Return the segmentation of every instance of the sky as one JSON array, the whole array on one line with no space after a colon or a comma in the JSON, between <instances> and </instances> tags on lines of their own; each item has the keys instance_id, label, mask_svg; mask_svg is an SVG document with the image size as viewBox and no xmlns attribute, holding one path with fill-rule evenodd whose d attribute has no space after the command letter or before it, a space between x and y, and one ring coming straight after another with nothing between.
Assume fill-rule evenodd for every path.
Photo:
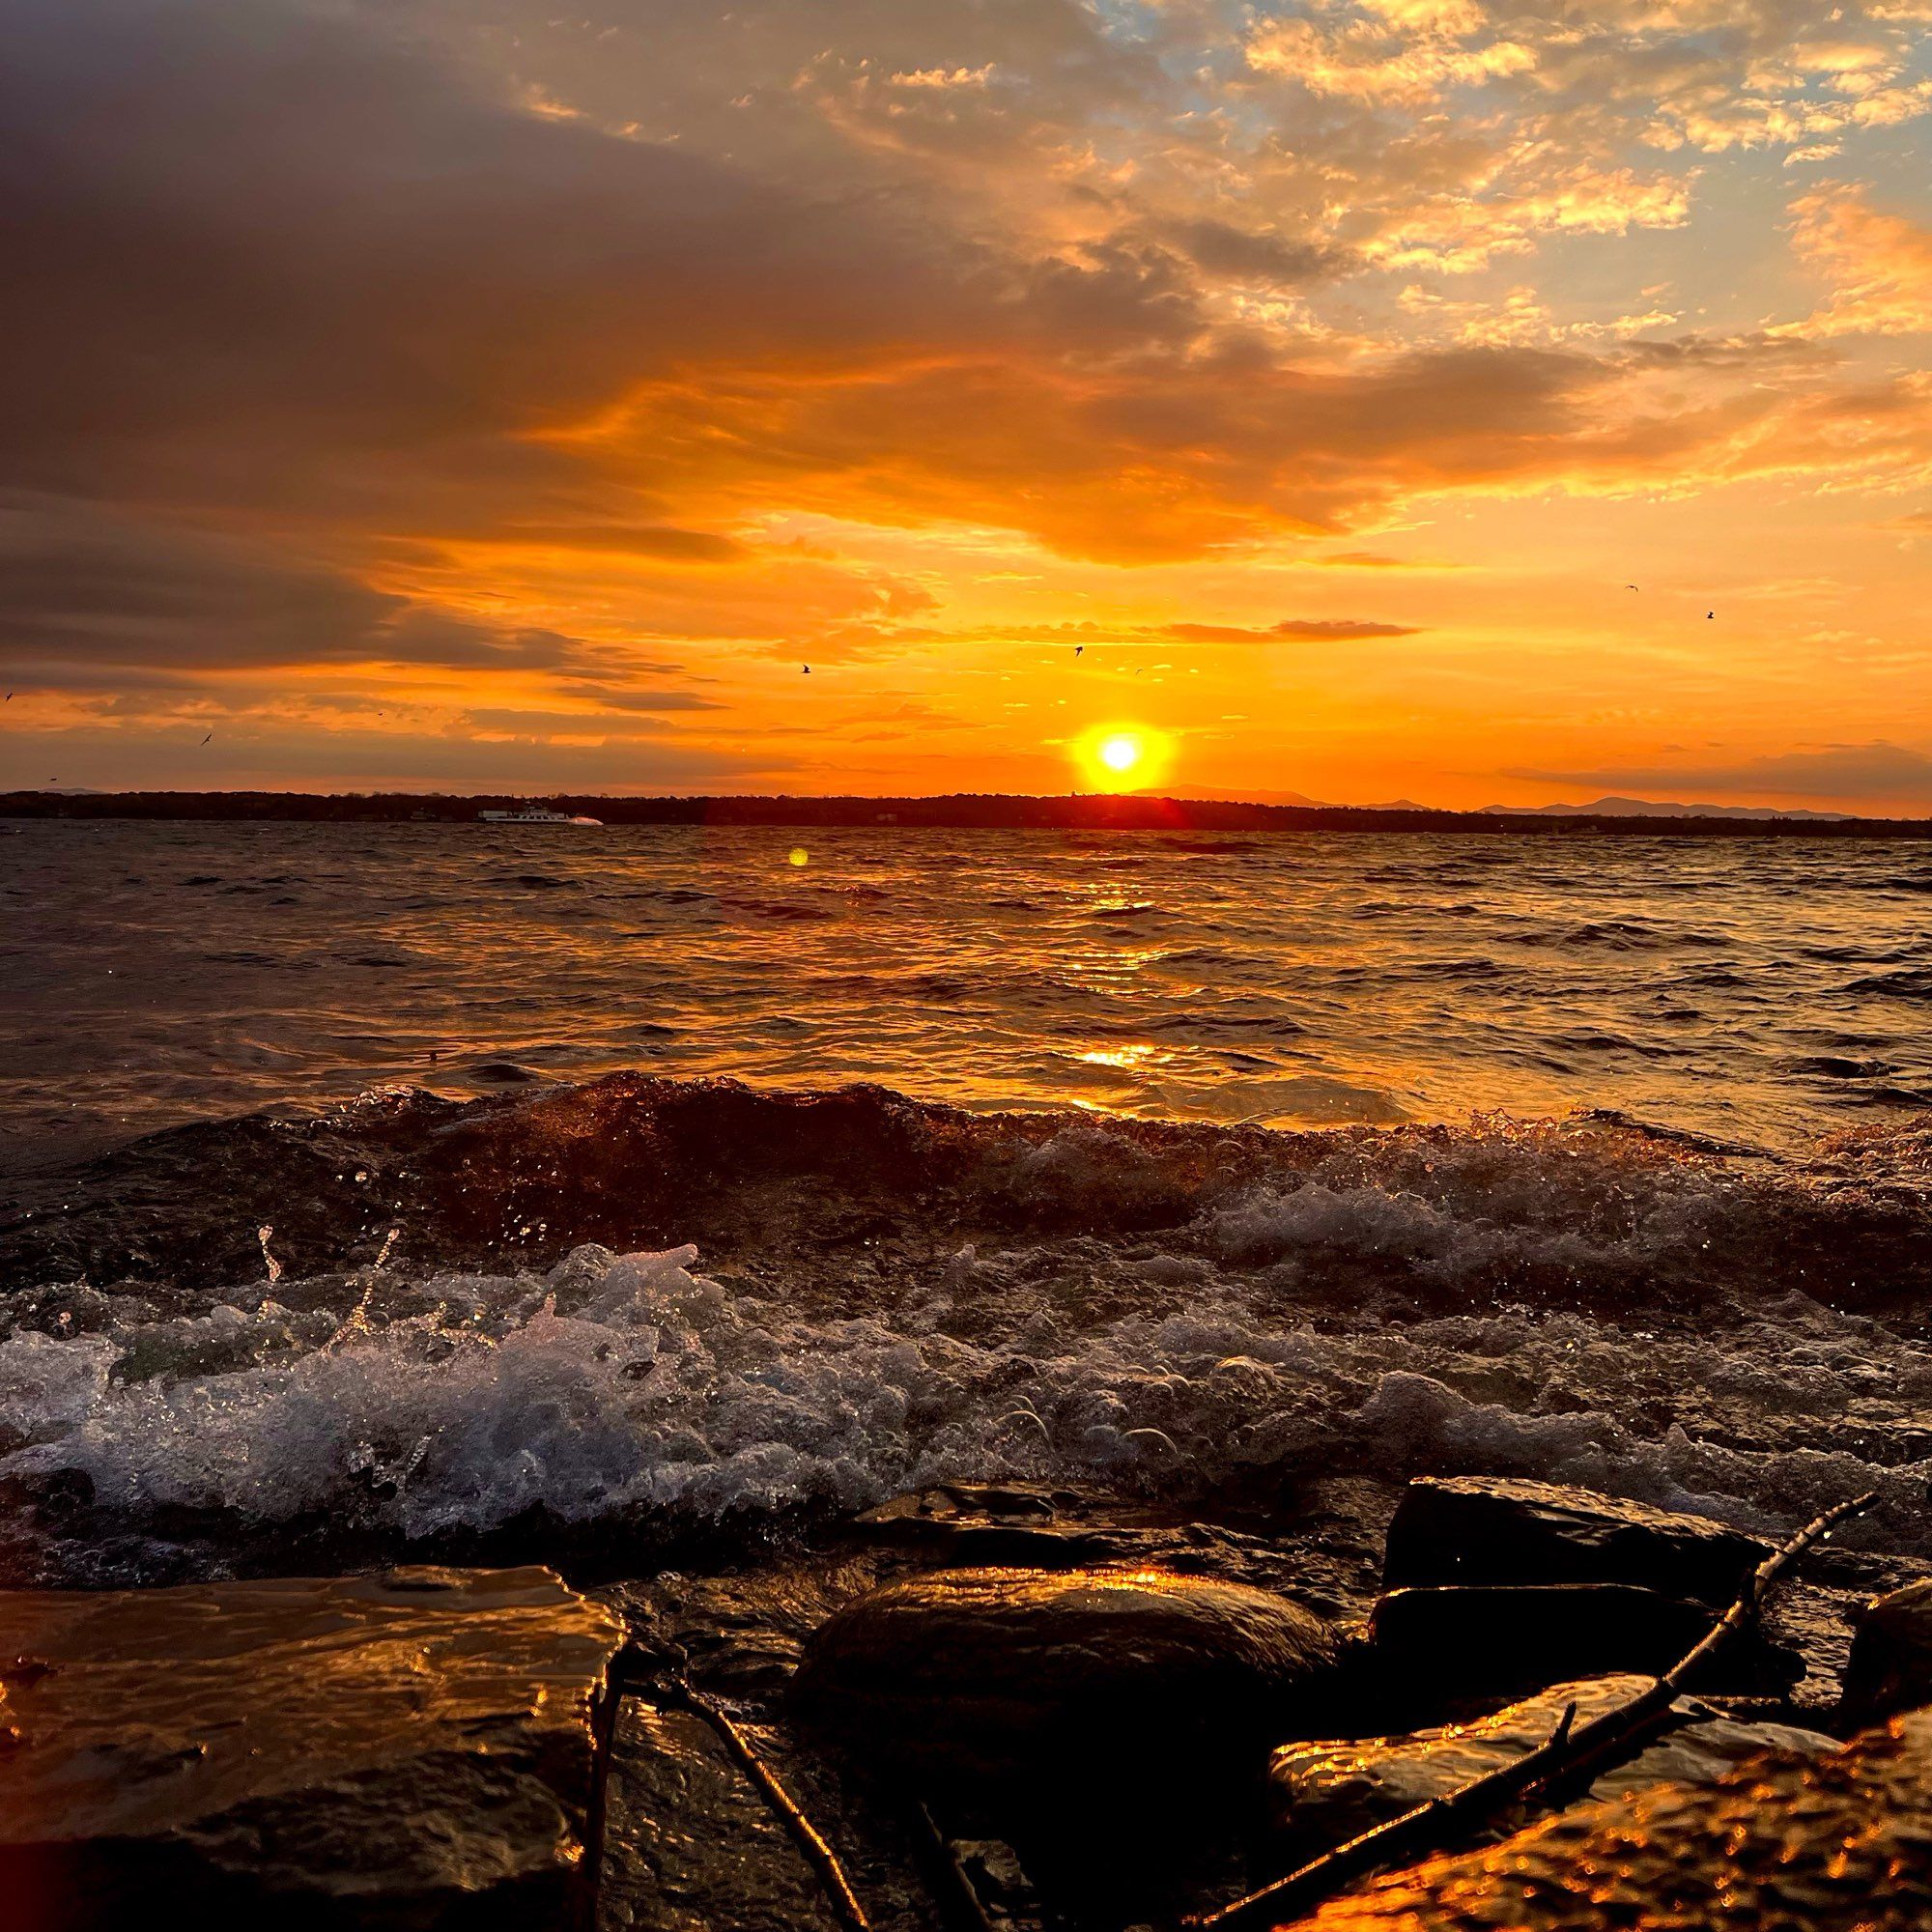
<instances>
[{"instance_id":1,"label":"sky","mask_svg":"<svg viewBox=\"0 0 1932 1932\"><path fill-rule=\"evenodd\" d=\"M1208 795L1472 807L1619 794L1868 811L1932 810L1932 0L13 0L1 74L0 786L815 793L1057 792L1131 785Z\"/></svg>"}]
</instances>

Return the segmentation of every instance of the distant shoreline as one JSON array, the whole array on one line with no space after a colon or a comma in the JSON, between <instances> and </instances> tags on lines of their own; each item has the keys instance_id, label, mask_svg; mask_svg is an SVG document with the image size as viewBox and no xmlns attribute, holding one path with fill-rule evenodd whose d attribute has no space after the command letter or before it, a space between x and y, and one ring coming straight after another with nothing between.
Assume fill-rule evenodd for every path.
<instances>
[{"instance_id":1,"label":"distant shoreline","mask_svg":"<svg viewBox=\"0 0 1932 1932\"><path fill-rule=\"evenodd\" d=\"M958 794L934 797L621 796L554 793L534 801L562 812L590 815L609 825L1019 829L1106 832L1259 832L1428 833L1494 837L1565 837L1582 834L1686 838L1932 838L1932 818L1710 817L1293 806L1103 794L1054 796ZM214 791L63 793L17 791L0 794L0 818L89 820L114 819L214 822L470 823L480 810L515 807L530 795L329 794Z\"/></svg>"}]
</instances>

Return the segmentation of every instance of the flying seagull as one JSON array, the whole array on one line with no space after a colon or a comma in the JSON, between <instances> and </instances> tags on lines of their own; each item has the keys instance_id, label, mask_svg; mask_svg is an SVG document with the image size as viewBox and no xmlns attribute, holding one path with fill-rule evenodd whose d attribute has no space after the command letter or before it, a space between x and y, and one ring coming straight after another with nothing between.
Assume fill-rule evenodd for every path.
<instances>
[{"instance_id":1,"label":"flying seagull","mask_svg":"<svg viewBox=\"0 0 1932 1932\"><path fill-rule=\"evenodd\" d=\"M810 666L809 664L802 666L803 674L810 675Z\"/></svg>"},{"instance_id":2,"label":"flying seagull","mask_svg":"<svg viewBox=\"0 0 1932 1932\"><path fill-rule=\"evenodd\" d=\"M211 741L213 733L212 728L201 743L205 746Z\"/></svg>"},{"instance_id":3,"label":"flying seagull","mask_svg":"<svg viewBox=\"0 0 1932 1932\"><path fill-rule=\"evenodd\" d=\"M1626 589L1632 591L1637 591L1640 587L1634 583L1627 583L1625 586Z\"/></svg>"},{"instance_id":4,"label":"flying seagull","mask_svg":"<svg viewBox=\"0 0 1932 1932\"><path fill-rule=\"evenodd\" d=\"M1715 616L1715 610L1707 611L1707 620L1714 620Z\"/></svg>"},{"instance_id":5,"label":"flying seagull","mask_svg":"<svg viewBox=\"0 0 1932 1932\"><path fill-rule=\"evenodd\" d=\"M1084 645L1075 646L1074 655L1076 660L1081 657L1084 651Z\"/></svg>"}]
</instances>

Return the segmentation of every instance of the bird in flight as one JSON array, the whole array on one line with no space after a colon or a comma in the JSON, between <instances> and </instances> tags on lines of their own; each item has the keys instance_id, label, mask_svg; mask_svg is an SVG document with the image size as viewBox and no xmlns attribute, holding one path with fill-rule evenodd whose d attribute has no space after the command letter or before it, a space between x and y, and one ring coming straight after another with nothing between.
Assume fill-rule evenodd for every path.
<instances>
[{"instance_id":1,"label":"bird in flight","mask_svg":"<svg viewBox=\"0 0 1932 1932\"><path fill-rule=\"evenodd\" d=\"M1084 645L1075 646L1074 655L1076 660L1081 657L1084 652Z\"/></svg>"},{"instance_id":2,"label":"bird in flight","mask_svg":"<svg viewBox=\"0 0 1932 1932\"><path fill-rule=\"evenodd\" d=\"M809 664L802 666L803 674L810 675L810 666Z\"/></svg>"},{"instance_id":3,"label":"bird in flight","mask_svg":"<svg viewBox=\"0 0 1932 1932\"><path fill-rule=\"evenodd\" d=\"M202 742L204 746L210 742L213 734L213 728L211 729Z\"/></svg>"},{"instance_id":4,"label":"bird in flight","mask_svg":"<svg viewBox=\"0 0 1932 1932\"><path fill-rule=\"evenodd\" d=\"M1631 591L1638 591L1639 587L1634 583L1626 583L1625 588Z\"/></svg>"},{"instance_id":5,"label":"bird in flight","mask_svg":"<svg viewBox=\"0 0 1932 1932\"><path fill-rule=\"evenodd\" d=\"M1707 611L1707 620L1714 620L1715 616L1715 611L1711 610Z\"/></svg>"}]
</instances>

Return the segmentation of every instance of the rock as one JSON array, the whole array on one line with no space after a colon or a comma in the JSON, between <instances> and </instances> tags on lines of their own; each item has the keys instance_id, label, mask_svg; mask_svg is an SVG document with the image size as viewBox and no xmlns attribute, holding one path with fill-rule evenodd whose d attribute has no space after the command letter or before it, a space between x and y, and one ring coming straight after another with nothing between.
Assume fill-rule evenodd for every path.
<instances>
[{"instance_id":1,"label":"rock","mask_svg":"<svg viewBox=\"0 0 1932 1932\"><path fill-rule=\"evenodd\" d=\"M1574 1488L1502 1477L1419 1478L1408 1485L1389 1528L1384 1572L1386 1587L1435 1584L1535 1584L1598 1582L1641 1585L1719 1607L1728 1606L1744 1579L1769 1552L1768 1546L1715 1522Z\"/></svg>"},{"instance_id":2,"label":"rock","mask_svg":"<svg viewBox=\"0 0 1932 1932\"><path fill-rule=\"evenodd\" d=\"M1633 1699L1653 1680L1634 1673L1560 1684L1470 1723L1423 1730L1403 1737L1293 1744L1277 1749L1269 1768L1269 1809L1275 1823L1311 1853L1334 1845L1521 1757L1548 1741L1568 1705L1574 1703L1578 1726ZM1737 1722L1687 1697L1675 1705L1678 1726L1594 1781L1587 1796L1604 1800L1662 1783L1709 1784L1746 1759L1772 1748L1821 1755L1840 1748L1837 1739L1781 1724Z\"/></svg>"},{"instance_id":3,"label":"rock","mask_svg":"<svg viewBox=\"0 0 1932 1932\"><path fill-rule=\"evenodd\" d=\"M1866 1723L1932 1702L1932 1579L1924 1579L1874 1599L1861 1612L1856 1628L1844 1680L1843 1714L1850 1724Z\"/></svg>"},{"instance_id":4,"label":"rock","mask_svg":"<svg viewBox=\"0 0 1932 1932\"><path fill-rule=\"evenodd\" d=\"M1031 1567L1071 1567L1106 1559L1114 1542L1105 1532L1073 1520L1085 1500L1075 1492L1028 1484L996 1485L957 1483L901 1495L856 1518L852 1531L867 1541L930 1551L956 1565L1015 1565Z\"/></svg>"},{"instance_id":5,"label":"rock","mask_svg":"<svg viewBox=\"0 0 1932 1932\"><path fill-rule=\"evenodd\" d=\"M1592 1584L1397 1589L1378 1600L1368 1625L1376 1662L1394 1679L1418 1688L1458 1690L1468 1695L1519 1691L1557 1679L1633 1670L1654 1676L1672 1666L1697 1643L1717 1620L1713 1609L1633 1585ZM1804 1674L1804 1658L1747 1627L1711 1662L1690 1689L1775 1694L1786 1690Z\"/></svg>"},{"instance_id":6,"label":"rock","mask_svg":"<svg viewBox=\"0 0 1932 1932\"><path fill-rule=\"evenodd\" d=\"M1918 1712L1862 1735L1843 1749L1822 1758L1776 1753L1732 1771L1712 1787L1667 1785L1572 1808L1486 1848L1433 1860L1329 1901L1295 1921L1297 1932L1407 1932L1452 1926L1459 1932L1600 1932L1608 1927L1668 1927L1670 1932L1739 1932L1739 1928L1776 1927L1778 1932L1922 1932L1932 1910L1932 1712Z\"/></svg>"},{"instance_id":7,"label":"rock","mask_svg":"<svg viewBox=\"0 0 1932 1932\"><path fill-rule=\"evenodd\" d=\"M599 1932L709 1932L712 1927L753 1932L836 1932L838 1924L815 1874L777 1816L740 1770L711 1727L696 1715L631 1700L618 1714L606 1817L606 1874L599 1892Z\"/></svg>"},{"instance_id":8,"label":"rock","mask_svg":"<svg viewBox=\"0 0 1932 1932\"><path fill-rule=\"evenodd\" d=\"M1306 1730L1324 1712L1340 1643L1331 1626L1289 1599L1232 1583L1149 1571L993 1570L928 1573L875 1590L834 1616L810 1638L796 1689L808 1706L880 1757L939 1783L1031 1783L1062 1777L1070 1765L1100 1780L1163 1756L1206 1754Z\"/></svg>"},{"instance_id":9,"label":"rock","mask_svg":"<svg viewBox=\"0 0 1932 1932\"><path fill-rule=\"evenodd\" d=\"M131 1592L1 1592L0 1896L37 1899L36 1932L145 1922L160 1894L203 1932L259 1922L265 1909L294 1926L476 1927L562 1925L582 1904L593 1804L594 1724L623 1626L543 1568L502 1571L405 1570L383 1577L219 1583Z\"/></svg>"}]
</instances>

